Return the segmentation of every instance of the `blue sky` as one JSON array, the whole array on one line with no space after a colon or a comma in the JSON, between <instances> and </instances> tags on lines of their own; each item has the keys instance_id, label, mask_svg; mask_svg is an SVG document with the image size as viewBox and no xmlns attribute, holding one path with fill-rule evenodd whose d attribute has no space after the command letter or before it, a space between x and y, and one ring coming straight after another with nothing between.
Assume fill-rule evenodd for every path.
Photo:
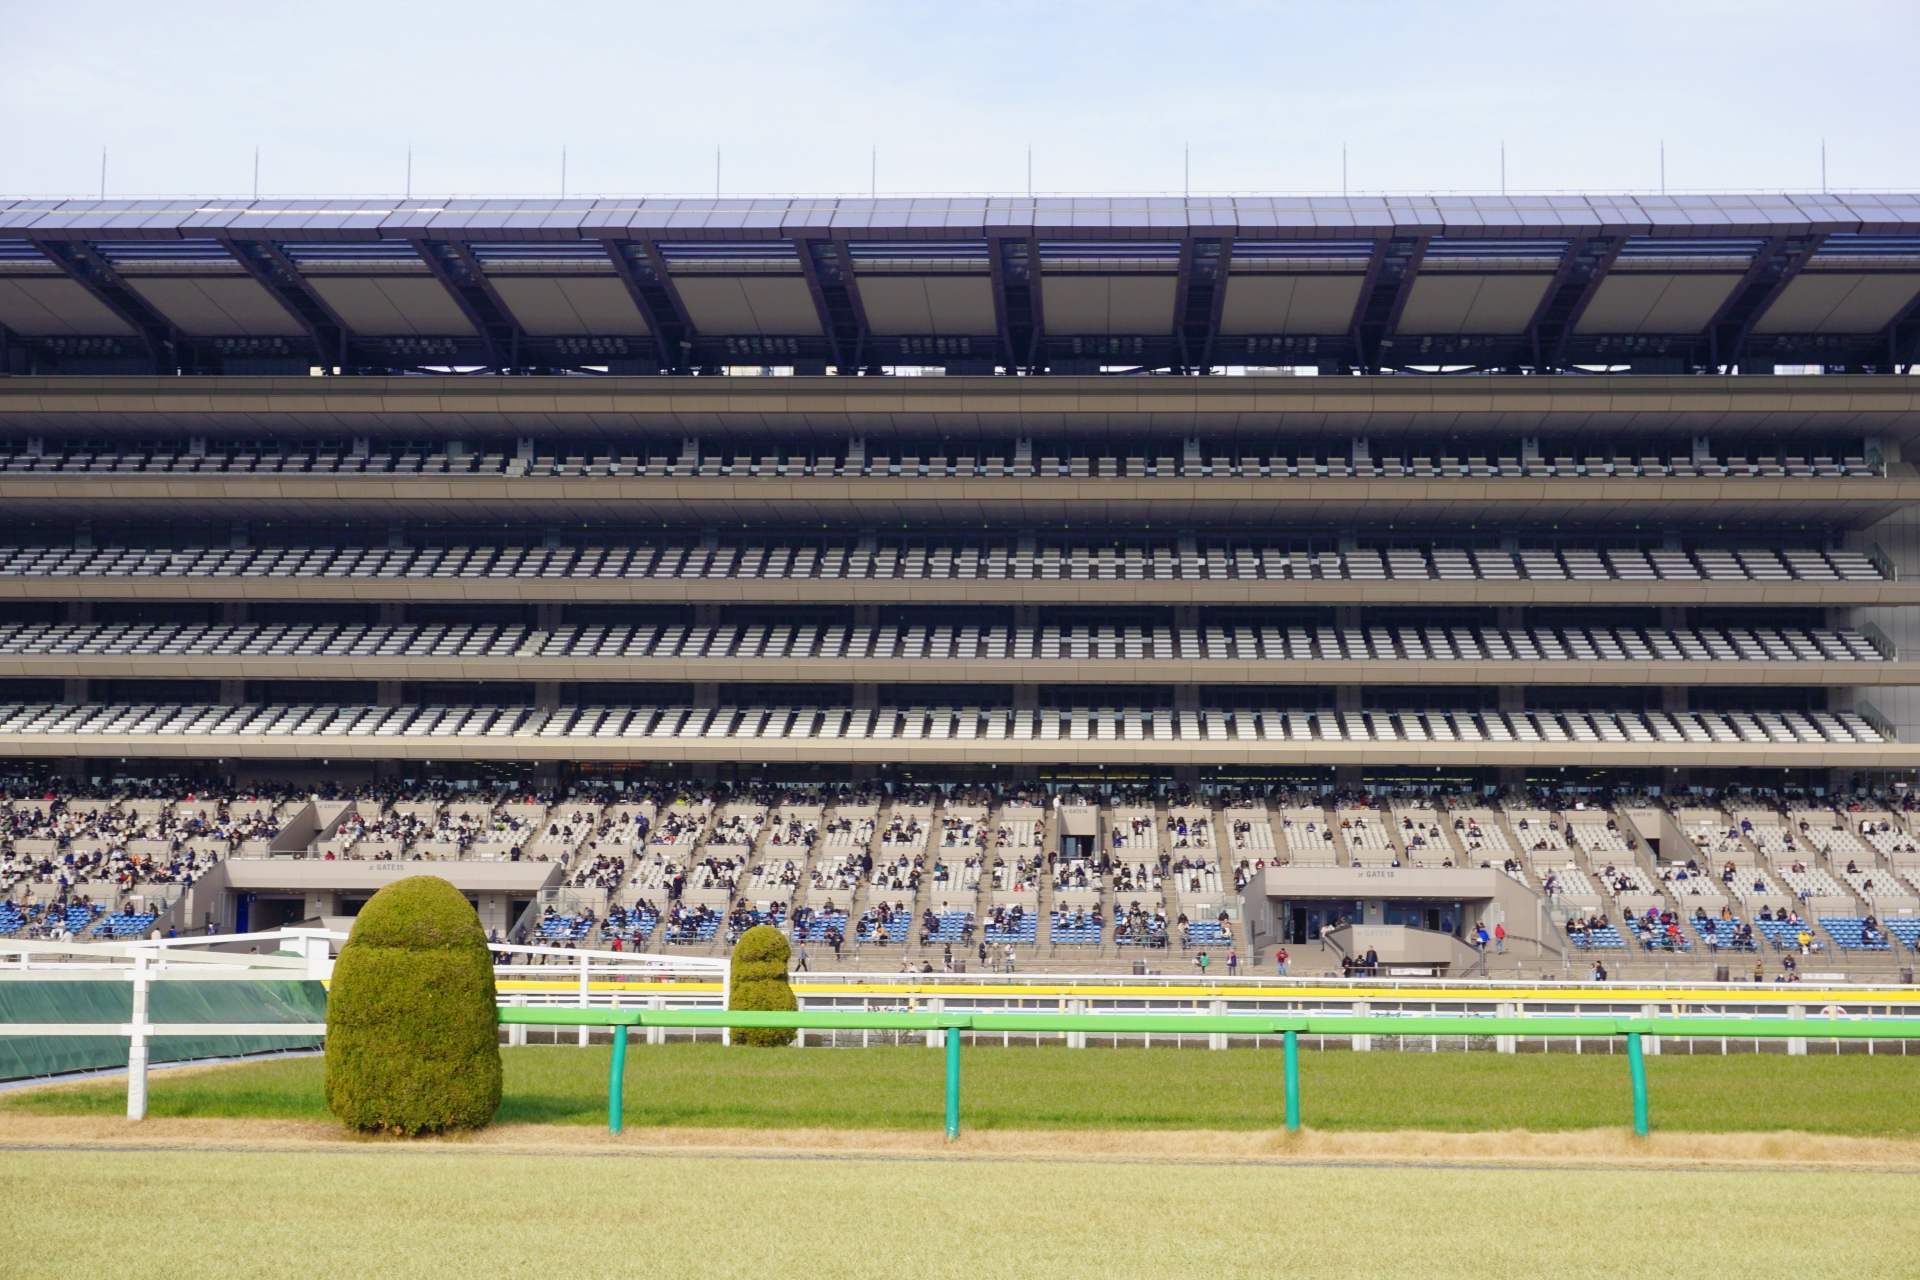
<instances>
[{"instance_id":1,"label":"blue sky","mask_svg":"<svg viewBox=\"0 0 1920 1280\"><path fill-rule=\"evenodd\" d=\"M880 195L1026 190L1029 145L1037 192L1180 192L1189 153L1192 191L1338 192L1344 142L1352 191L1496 191L1504 142L1509 191L1657 190L1664 139L1669 190L1818 189L1823 137L1833 189L1911 190L1920 184L1909 106L1920 6L1912 1L1556 3L650 4L328 3L307 5L0 0L0 192L11 195L94 195L105 146L108 195L247 195L258 145L263 195L399 194L411 143L415 193L553 195L565 146L570 194L711 194L717 147L725 194L866 194L875 150Z\"/></svg>"}]
</instances>

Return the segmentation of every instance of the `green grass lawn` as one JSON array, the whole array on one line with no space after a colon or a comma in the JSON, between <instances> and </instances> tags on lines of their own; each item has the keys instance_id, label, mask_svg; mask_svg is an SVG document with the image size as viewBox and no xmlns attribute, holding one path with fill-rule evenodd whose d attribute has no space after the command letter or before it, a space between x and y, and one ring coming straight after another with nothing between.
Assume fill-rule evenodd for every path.
<instances>
[{"instance_id":1,"label":"green grass lawn","mask_svg":"<svg viewBox=\"0 0 1920 1280\"><path fill-rule=\"evenodd\" d=\"M962 1126L975 1129L1272 1129L1282 1125L1280 1053L1064 1048L969 1048L962 1053ZM626 1125L931 1129L943 1116L944 1054L922 1048L752 1050L704 1043L634 1048L629 1054L625 1095ZM1625 1055L1302 1052L1303 1123L1321 1130L1558 1131L1626 1125L1632 1121ZM1862 1137L1920 1134L1920 1057L1735 1055L1648 1058L1652 1123L1666 1131L1721 1132L1792 1129ZM322 1096L323 1062L303 1057L151 1077L150 1115L327 1120ZM604 1124L609 1049L543 1046L504 1049L505 1095L498 1122ZM123 1114L125 1081L0 1095L0 1114Z\"/></svg>"},{"instance_id":2,"label":"green grass lawn","mask_svg":"<svg viewBox=\"0 0 1920 1280\"><path fill-rule=\"evenodd\" d=\"M1461 1273L1588 1280L1696 1273L1716 1268L1813 1280L1913 1275L1920 1238L1920 1179L1867 1172L1672 1172L1624 1170L1296 1167L1131 1163L515 1155L472 1148L380 1144L331 1153L0 1150L0 1254L29 1275L105 1277L310 1276L497 1277L501 1280L654 1276L760 1280L790 1274L935 1280L1038 1276L1053 1280L1125 1276L1265 1280L1278 1276L1395 1277L1459 1268Z\"/></svg>"}]
</instances>

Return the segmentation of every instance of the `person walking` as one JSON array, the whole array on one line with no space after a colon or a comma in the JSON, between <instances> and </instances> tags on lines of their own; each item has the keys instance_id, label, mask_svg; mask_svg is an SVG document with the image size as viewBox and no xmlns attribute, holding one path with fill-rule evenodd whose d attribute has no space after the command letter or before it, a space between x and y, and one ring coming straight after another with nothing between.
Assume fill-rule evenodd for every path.
<instances>
[{"instance_id":1,"label":"person walking","mask_svg":"<svg viewBox=\"0 0 1920 1280\"><path fill-rule=\"evenodd\" d=\"M1228 960L1228 972L1230 977L1237 976L1237 972L1238 958L1236 949L1230 949Z\"/></svg>"},{"instance_id":2,"label":"person walking","mask_svg":"<svg viewBox=\"0 0 1920 1280\"><path fill-rule=\"evenodd\" d=\"M1289 970L1289 952L1283 947L1276 950L1275 959L1277 976L1288 976Z\"/></svg>"},{"instance_id":3,"label":"person walking","mask_svg":"<svg viewBox=\"0 0 1920 1280\"><path fill-rule=\"evenodd\" d=\"M1504 944L1507 935L1503 923L1497 923L1493 932L1496 954L1504 954Z\"/></svg>"},{"instance_id":4,"label":"person walking","mask_svg":"<svg viewBox=\"0 0 1920 1280\"><path fill-rule=\"evenodd\" d=\"M1207 952L1203 949L1196 958L1195 963L1200 972L1201 978L1205 978L1210 963L1210 959Z\"/></svg>"},{"instance_id":5,"label":"person walking","mask_svg":"<svg viewBox=\"0 0 1920 1280\"><path fill-rule=\"evenodd\" d=\"M810 972L808 965L808 952L803 942L795 951L796 963L793 972Z\"/></svg>"}]
</instances>

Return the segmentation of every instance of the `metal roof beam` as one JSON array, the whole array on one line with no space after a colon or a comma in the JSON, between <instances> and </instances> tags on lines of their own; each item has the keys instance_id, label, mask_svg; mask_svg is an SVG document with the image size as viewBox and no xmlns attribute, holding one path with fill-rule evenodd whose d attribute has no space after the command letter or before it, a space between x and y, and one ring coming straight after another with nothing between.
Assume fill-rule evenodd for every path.
<instances>
[{"instance_id":1,"label":"metal roof beam","mask_svg":"<svg viewBox=\"0 0 1920 1280\"><path fill-rule=\"evenodd\" d=\"M634 242L645 258L660 296L670 311L678 328L677 346L672 366L675 371L690 371L693 367L693 351L701 337L671 277L666 261L657 244L651 237L642 236Z\"/></svg>"},{"instance_id":2,"label":"metal roof beam","mask_svg":"<svg viewBox=\"0 0 1920 1280\"><path fill-rule=\"evenodd\" d=\"M1715 347L1719 349L1722 327L1731 330L1731 337L1725 348L1725 362L1731 366L1740 360L1752 330L1817 252L1829 233L1819 232L1803 238L1770 242L1779 245L1764 263L1757 260L1742 288L1736 290L1729 307L1724 307L1715 330Z\"/></svg>"},{"instance_id":3,"label":"metal roof beam","mask_svg":"<svg viewBox=\"0 0 1920 1280\"><path fill-rule=\"evenodd\" d=\"M172 325L154 310L114 272L111 266L84 241L30 236L29 241L71 279L133 330L155 364L156 372L168 372L167 365L176 355Z\"/></svg>"},{"instance_id":4,"label":"metal roof beam","mask_svg":"<svg viewBox=\"0 0 1920 1280\"><path fill-rule=\"evenodd\" d=\"M845 243L824 239L803 239L795 242L795 250L840 375L856 374L864 365L868 334L864 312L853 279L851 251Z\"/></svg>"},{"instance_id":5,"label":"metal roof beam","mask_svg":"<svg viewBox=\"0 0 1920 1280\"><path fill-rule=\"evenodd\" d=\"M1174 312L1175 328L1183 366L1188 372L1210 368L1210 354L1219 326L1232 250L1232 236L1182 240Z\"/></svg>"},{"instance_id":6,"label":"metal roof beam","mask_svg":"<svg viewBox=\"0 0 1920 1280\"><path fill-rule=\"evenodd\" d=\"M1555 276L1527 326L1527 336L1534 355L1536 371L1560 368L1570 336L1626 244L1626 233L1578 237L1569 243Z\"/></svg>"},{"instance_id":7,"label":"metal roof beam","mask_svg":"<svg viewBox=\"0 0 1920 1280\"><path fill-rule=\"evenodd\" d=\"M1402 236L1378 243L1369 265L1368 286L1363 289L1354 327L1354 336L1362 367L1371 371L1384 364L1383 352L1390 346L1432 236L1422 234L1415 236Z\"/></svg>"},{"instance_id":8,"label":"metal roof beam","mask_svg":"<svg viewBox=\"0 0 1920 1280\"><path fill-rule=\"evenodd\" d=\"M323 365L334 364L344 369L351 363L349 348L352 335L345 323L270 240L240 240L222 232L217 237L233 258L297 320L307 329L315 345L318 357Z\"/></svg>"},{"instance_id":9,"label":"metal roof beam","mask_svg":"<svg viewBox=\"0 0 1920 1280\"><path fill-rule=\"evenodd\" d=\"M478 334L488 354L488 363L499 369L513 368L517 363L519 328L501 306L497 311L489 301L491 288L472 277L483 277L462 244L416 238L410 241L415 251Z\"/></svg>"},{"instance_id":10,"label":"metal roof beam","mask_svg":"<svg viewBox=\"0 0 1920 1280\"><path fill-rule=\"evenodd\" d=\"M510 366L518 367L525 331L463 239L454 239L444 242L459 264L469 283L467 287L477 292L480 297L472 299L475 311L488 317L489 325L508 349Z\"/></svg>"},{"instance_id":11,"label":"metal roof beam","mask_svg":"<svg viewBox=\"0 0 1920 1280\"><path fill-rule=\"evenodd\" d=\"M681 366L679 344L682 334L671 304L654 280L651 261L639 247L631 242L611 238L600 241L630 299L640 314L655 342L662 371L671 371ZM640 252L640 262L636 263L629 253Z\"/></svg>"},{"instance_id":12,"label":"metal roof beam","mask_svg":"<svg viewBox=\"0 0 1920 1280\"><path fill-rule=\"evenodd\" d=\"M1039 246L1037 238L1029 234L1017 236L988 236L989 266L997 322L1006 353L1005 360L1010 373L1038 368L1044 331Z\"/></svg>"}]
</instances>

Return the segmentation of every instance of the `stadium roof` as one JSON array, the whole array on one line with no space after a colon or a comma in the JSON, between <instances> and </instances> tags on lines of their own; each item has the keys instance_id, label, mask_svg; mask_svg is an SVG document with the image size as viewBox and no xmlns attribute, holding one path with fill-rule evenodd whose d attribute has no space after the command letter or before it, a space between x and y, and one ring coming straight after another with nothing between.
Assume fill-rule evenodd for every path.
<instances>
[{"instance_id":1,"label":"stadium roof","mask_svg":"<svg viewBox=\"0 0 1920 1280\"><path fill-rule=\"evenodd\" d=\"M742 363L857 369L909 365L1088 373L1117 368L1191 370L1222 366L1545 369L1598 365L1664 372L1801 363L1881 371L1911 362L1920 339L1920 195L1724 195L1676 196L1072 197L273 200L0 201L0 335L38 371L113 372L101 361L134 360L168 371L238 371L249 361L381 371L448 364L508 368L718 369Z\"/></svg>"}]
</instances>

